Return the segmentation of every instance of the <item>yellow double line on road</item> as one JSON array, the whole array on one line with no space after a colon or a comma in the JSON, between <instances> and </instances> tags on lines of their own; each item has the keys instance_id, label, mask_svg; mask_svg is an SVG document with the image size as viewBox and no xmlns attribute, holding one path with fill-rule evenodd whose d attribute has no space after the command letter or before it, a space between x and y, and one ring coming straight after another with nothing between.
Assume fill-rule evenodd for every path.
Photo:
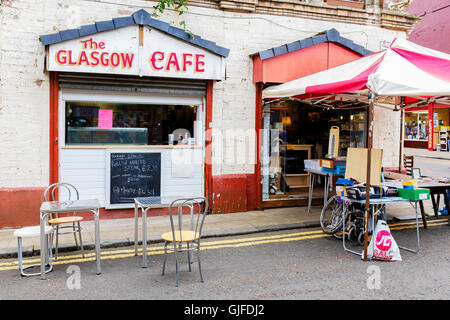
<instances>
[{"instance_id":1,"label":"yellow double line on road","mask_svg":"<svg viewBox=\"0 0 450 320\"><path fill-rule=\"evenodd\" d=\"M315 230L311 231L307 231L284 234L268 236L252 237L246 237L237 239L233 239L209 241L202 241L201 246L201 250L206 250L226 248L236 248L264 244L282 242L288 242L329 237L331 236L323 233L322 230ZM52 262L55 265L60 265L86 262L91 261L96 261L95 252L86 253L84 259L81 254L71 255L59 256L57 261ZM133 249L124 249L110 250L101 252L101 260L108 260L130 258L135 256L134 246ZM392 224L390 230L398 230L416 228L415 222ZM18 261L10 261L8 262L0 262L0 271L12 270L18 268ZM147 247L147 255L160 255L164 253L164 246ZM432 226L446 225L447 221L429 221L427 225ZM40 258L31 258L24 261L27 265L40 262ZM138 249L138 255L142 257L142 249Z\"/></svg>"}]
</instances>

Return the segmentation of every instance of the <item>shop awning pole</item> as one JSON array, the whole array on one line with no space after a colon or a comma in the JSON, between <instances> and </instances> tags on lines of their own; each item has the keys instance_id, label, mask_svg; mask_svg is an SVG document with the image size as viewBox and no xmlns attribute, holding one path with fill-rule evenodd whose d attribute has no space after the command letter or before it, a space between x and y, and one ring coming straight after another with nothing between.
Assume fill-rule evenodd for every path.
<instances>
[{"instance_id":1,"label":"shop awning pole","mask_svg":"<svg viewBox=\"0 0 450 320\"><path fill-rule=\"evenodd\" d=\"M367 155L366 188L365 214L364 243L364 256L363 258L365 262L367 259L368 235L368 226L370 207L370 196L371 164L371 160L372 138L373 134L372 129L372 114L375 96L372 92L369 95L368 121L369 126L368 127L368 151Z\"/></svg>"},{"instance_id":2,"label":"shop awning pole","mask_svg":"<svg viewBox=\"0 0 450 320\"><path fill-rule=\"evenodd\" d=\"M400 173L402 172L403 152L403 135L404 127L403 129L404 115L404 110L402 109L400 109L400 134L399 153L399 168L398 172Z\"/></svg>"}]
</instances>

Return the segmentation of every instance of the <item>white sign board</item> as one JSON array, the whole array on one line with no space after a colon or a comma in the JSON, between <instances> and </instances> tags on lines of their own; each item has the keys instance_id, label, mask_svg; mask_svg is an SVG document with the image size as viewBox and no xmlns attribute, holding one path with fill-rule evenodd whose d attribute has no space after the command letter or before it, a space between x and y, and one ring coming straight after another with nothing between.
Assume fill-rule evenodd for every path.
<instances>
[{"instance_id":1,"label":"white sign board","mask_svg":"<svg viewBox=\"0 0 450 320\"><path fill-rule=\"evenodd\" d=\"M225 80L225 58L160 31L149 27L144 27L142 46L139 46L139 26L135 25L82 37L49 45L47 59L47 67L48 71L83 72L119 74L146 76L200 79Z\"/></svg>"},{"instance_id":2,"label":"white sign board","mask_svg":"<svg viewBox=\"0 0 450 320\"><path fill-rule=\"evenodd\" d=\"M81 72L106 73L129 74L138 74L138 26L127 27L83 37L76 39L65 41L50 45L47 58L47 70L52 71Z\"/></svg>"}]
</instances>

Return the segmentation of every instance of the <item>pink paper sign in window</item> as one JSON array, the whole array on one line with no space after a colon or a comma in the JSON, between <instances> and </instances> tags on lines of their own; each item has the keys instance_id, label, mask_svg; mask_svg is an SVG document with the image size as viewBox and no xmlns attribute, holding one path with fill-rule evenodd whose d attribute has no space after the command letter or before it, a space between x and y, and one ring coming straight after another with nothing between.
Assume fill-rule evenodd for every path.
<instances>
[{"instance_id":1,"label":"pink paper sign in window","mask_svg":"<svg viewBox=\"0 0 450 320\"><path fill-rule=\"evenodd\" d=\"M110 129L112 128L113 118L113 110L104 110L100 109L98 115L98 128L101 129Z\"/></svg>"}]
</instances>

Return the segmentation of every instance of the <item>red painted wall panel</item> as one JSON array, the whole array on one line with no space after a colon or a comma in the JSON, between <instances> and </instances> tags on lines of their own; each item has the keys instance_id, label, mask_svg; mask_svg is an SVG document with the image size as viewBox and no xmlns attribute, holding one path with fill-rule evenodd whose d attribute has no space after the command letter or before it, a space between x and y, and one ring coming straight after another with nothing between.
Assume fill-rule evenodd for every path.
<instances>
[{"instance_id":1,"label":"red painted wall panel","mask_svg":"<svg viewBox=\"0 0 450 320\"><path fill-rule=\"evenodd\" d=\"M328 68L332 68L352 61L357 59L361 57L361 55L355 52L349 50L345 48L339 44L333 43L329 43L329 48L328 60L329 58L328 64Z\"/></svg>"},{"instance_id":2,"label":"red painted wall panel","mask_svg":"<svg viewBox=\"0 0 450 320\"><path fill-rule=\"evenodd\" d=\"M230 175L221 175L212 177L213 183L213 188L212 213L237 212L247 211L247 175L243 174L232 174Z\"/></svg>"},{"instance_id":3,"label":"red painted wall panel","mask_svg":"<svg viewBox=\"0 0 450 320\"><path fill-rule=\"evenodd\" d=\"M330 42L325 42L310 47L288 53L271 58L263 60L257 55L253 58L253 82L276 83L283 83L337 66L354 60L362 56L357 53L352 51L338 44Z\"/></svg>"},{"instance_id":4,"label":"red painted wall panel","mask_svg":"<svg viewBox=\"0 0 450 320\"><path fill-rule=\"evenodd\" d=\"M268 82L283 83L317 72L327 69L327 59L328 49L327 51L328 43L321 43L307 48L271 58L263 60L263 82L267 83Z\"/></svg>"},{"instance_id":5,"label":"red painted wall panel","mask_svg":"<svg viewBox=\"0 0 450 320\"><path fill-rule=\"evenodd\" d=\"M10 228L34 225L39 225L39 214L40 206L43 200L43 195L46 188L35 187L37 188L0 188L0 228L4 228L8 227Z\"/></svg>"}]
</instances>

